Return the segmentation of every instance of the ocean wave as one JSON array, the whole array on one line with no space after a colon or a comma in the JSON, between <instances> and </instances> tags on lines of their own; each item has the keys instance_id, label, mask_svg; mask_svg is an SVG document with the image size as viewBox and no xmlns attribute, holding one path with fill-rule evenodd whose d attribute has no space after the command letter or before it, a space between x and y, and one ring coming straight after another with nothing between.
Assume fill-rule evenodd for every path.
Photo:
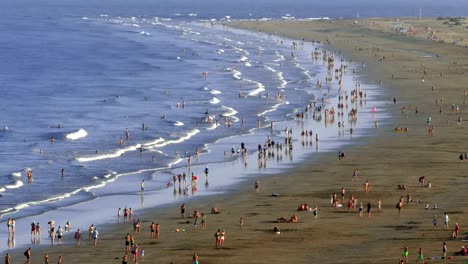
<instances>
[{"instance_id":1,"label":"ocean wave","mask_svg":"<svg viewBox=\"0 0 468 264\"><path fill-rule=\"evenodd\" d=\"M238 122L239 120L235 115L239 112L237 111L233 108L225 106L220 107L225 110L227 110L228 111L224 113L221 115L225 117L229 117L231 118L233 122Z\"/></svg>"},{"instance_id":2,"label":"ocean wave","mask_svg":"<svg viewBox=\"0 0 468 264\"><path fill-rule=\"evenodd\" d=\"M85 130L80 128L80 129L77 130L66 134L65 137L67 139L71 140L75 140L86 137L89 134Z\"/></svg>"},{"instance_id":3,"label":"ocean wave","mask_svg":"<svg viewBox=\"0 0 468 264\"><path fill-rule=\"evenodd\" d=\"M239 60L239 62L245 62L250 60L246 57L246 56L242 56Z\"/></svg>"},{"instance_id":4,"label":"ocean wave","mask_svg":"<svg viewBox=\"0 0 468 264\"><path fill-rule=\"evenodd\" d=\"M163 139L163 142L156 144L153 145L149 147L150 149L164 147L171 144L175 144L180 143L184 141L189 139L194 136L200 132L201 131L197 129L193 129L189 131L185 135L176 139L165 141Z\"/></svg>"},{"instance_id":5,"label":"ocean wave","mask_svg":"<svg viewBox=\"0 0 468 264\"><path fill-rule=\"evenodd\" d=\"M221 94L222 92L218 90L211 90L210 93L214 95L217 94Z\"/></svg>"},{"instance_id":6,"label":"ocean wave","mask_svg":"<svg viewBox=\"0 0 468 264\"><path fill-rule=\"evenodd\" d=\"M6 190L5 188L1 187L0 188L0 193L3 192L7 191Z\"/></svg>"},{"instance_id":7,"label":"ocean wave","mask_svg":"<svg viewBox=\"0 0 468 264\"><path fill-rule=\"evenodd\" d=\"M139 150L142 145L146 147L150 147L164 141L164 139L160 138L156 139L156 140L142 144L138 144L126 147L126 148L116 150L113 152L84 157L80 157L76 158L77 161L82 162L88 162L106 159L115 158L116 158L123 155L124 153Z\"/></svg>"},{"instance_id":8,"label":"ocean wave","mask_svg":"<svg viewBox=\"0 0 468 264\"><path fill-rule=\"evenodd\" d=\"M216 104L220 103L220 100L218 98L214 97L209 101L211 105L212 104Z\"/></svg>"},{"instance_id":9,"label":"ocean wave","mask_svg":"<svg viewBox=\"0 0 468 264\"><path fill-rule=\"evenodd\" d=\"M150 36L151 34L145 31L142 31L137 34L143 35Z\"/></svg>"},{"instance_id":10,"label":"ocean wave","mask_svg":"<svg viewBox=\"0 0 468 264\"><path fill-rule=\"evenodd\" d=\"M277 110L278 107L284 104L290 104L287 102L281 102L283 103L279 103L272 106L271 108L266 110L262 112L257 115L259 117L264 116L266 114Z\"/></svg>"},{"instance_id":11,"label":"ocean wave","mask_svg":"<svg viewBox=\"0 0 468 264\"><path fill-rule=\"evenodd\" d=\"M213 130L220 126L220 124L218 124L215 122L214 121L211 125L206 128L208 130Z\"/></svg>"},{"instance_id":12,"label":"ocean wave","mask_svg":"<svg viewBox=\"0 0 468 264\"><path fill-rule=\"evenodd\" d=\"M10 189L16 189L22 187L24 185L22 181L18 180L13 184L7 185L5 185L5 188Z\"/></svg>"},{"instance_id":13,"label":"ocean wave","mask_svg":"<svg viewBox=\"0 0 468 264\"><path fill-rule=\"evenodd\" d=\"M16 171L18 172L14 172L10 175L13 177L21 177L22 175L21 176L21 171Z\"/></svg>"},{"instance_id":14,"label":"ocean wave","mask_svg":"<svg viewBox=\"0 0 468 264\"><path fill-rule=\"evenodd\" d=\"M233 76L233 78L239 80L241 80L241 77L240 77L242 74L240 71L232 69L234 70L232 70Z\"/></svg>"},{"instance_id":15,"label":"ocean wave","mask_svg":"<svg viewBox=\"0 0 468 264\"><path fill-rule=\"evenodd\" d=\"M249 62L245 62L244 65L244 66L248 67L252 67L252 66Z\"/></svg>"},{"instance_id":16,"label":"ocean wave","mask_svg":"<svg viewBox=\"0 0 468 264\"><path fill-rule=\"evenodd\" d=\"M176 126L184 126L184 123L180 121L177 121L173 124Z\"/></svg>"},{"instance_id":17,"label":"ocean wave","mask_svg":"<svg viewBox=\"0 0 468 264\"><path fill-rule=\"evenodd\" d=\"M278 62L286 60L285 59L285 57L277 51L275 51L275 55L279 58L272 61Z\"/></svg>"},{"instance_id":18,"label":"ocean wave","mask_svg":"<svg viewBox=\"0 0 468 264\"><path fill-rule=\"evenodd\" d=\"M265 91L265 86L260 82L255 81L247 79L245 79L243 80L254 84L258 87L254 90L249 92L248 95L251 96L256 96L260 93L264 91Z\"/></svg>"}]
</instances>

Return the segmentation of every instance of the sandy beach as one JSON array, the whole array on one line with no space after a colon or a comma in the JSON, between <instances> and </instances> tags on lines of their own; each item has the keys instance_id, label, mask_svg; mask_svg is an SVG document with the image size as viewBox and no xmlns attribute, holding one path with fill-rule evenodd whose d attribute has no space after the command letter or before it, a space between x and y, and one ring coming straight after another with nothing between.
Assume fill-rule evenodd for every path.
<instances>
[{"instance_id":1,"label":"sandy beach","mask_svg":"<svg viewBox=\"0 0 468 264\"><path fill-rule=\"evenodd\" d=\"M383 95L379 99L386 102L392 116L368 137L358 139L353 145L343 148L346 158L339 161L336 153L313 157L313 163L298 166L287 173L259 178L260 188L257 193L251 180L235 186L229 194L196 198L187 203L187 214L197 210L207 215L206 230L200 225L194 230L194 218L180 219L180 204L150 210L139 216L142 221L142 232L135 235L136 242L145 252L144 260L139 259L137 263L190 263L195 251L199 257L199 263L266 263L283 262L306 263L398 263L406 243L409 249L409 263L416 263L419 248L423 248L425 263L467 263L468 257L454 256L468 242L464 241L468 224L467 212L468 160L460 160L459 155L468 151L468 135L466 128L468 95L466 67L468 67L468 49L463 45L453 45L420 37L412 37L381 29L379 20L340 20L336 21L299 21L235 22L228 26L283 36L298 40L322 42L325 49L362 65L359 75L363 78L362 82L382 86ZM109 225L101 230L97 246L92 246L84 229L82 246L72 245L73 237L67 236L67 245L33 247L31 263L41 263L46 251L52 263L62 254L65 263L121 263L125 250L125 234L134 232L130 223ZM358 210L349 212L347 207L348 199L352 194L364 207L363 217L359 216ZM216 248L214 234L219 229L227 231L224 248ZM153 221L162 225L159 239L151 239L149 226ZM26 259L22 255L25 249L19 248L11 252L13 263L22 263ZM311 211L296 211L302 202L319 209L317 219ZM290 218L294 213L298 216L298 223L276 223L279 217ZM344 207L333 207L329 201L334 192ZM447 242L449 260L441 260L443 242ZM461 228L459 238L451 238L456 222ZM444 211L450 218L448 230L444 230ZM438 23L435 18L425 20L432 29ZM404 201L400 216L396 206L402 196ZM352 181L353 170L359 168L359 178ZM439 229L433 227L433 215L437 215ZM366 193L363 186L366 179L370 184L370 191ZM219 208L221 214L210 214L212 206ZM368 202L372 207L371 218L366 213ZM382 211L377 213L377 204L381 199ZM341 200L341 189L346 188L345 198ZM273 232L274 226L280 228L280 235ZM419 180L423 175L426 182L421 186ZM408 193L412 203L406 203ZM406 189L399 189L398 185L404 185ZM395 132L396 127L404 131Z\"/></svg>"}]
</instances>

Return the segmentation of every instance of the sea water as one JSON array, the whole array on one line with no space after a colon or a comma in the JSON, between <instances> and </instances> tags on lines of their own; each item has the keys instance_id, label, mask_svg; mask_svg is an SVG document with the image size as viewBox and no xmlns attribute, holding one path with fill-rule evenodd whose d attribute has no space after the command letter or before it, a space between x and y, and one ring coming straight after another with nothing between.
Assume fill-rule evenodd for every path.
<instances>
[{"instance_id":1,"label":"sea water","mask_svg":"<svg viewBox=\"0 0 468 264\"><path fill-rule=\"evenodd\" d=\"M116 209L108 204L122 207L155 206L178 199L179 193L172 195L172 174L187 170L187 156L194 156L197 149L201 152L200 158L193 158L194 171L201 175L205 165L214 168L210 174L226 175L210 179L209 185L198 195L223 192L223 187L238 181L242 175L264 172L257 167L254 149L269 136L283 141L282 129L286 127L313 129L325 142L350 138L336 132L336 127L329 130L309 120L297 121L294 116L310 102L328 98L331 106L336 105L333 100L339 92L335 83L320 90L314 85L317 80L324 80L326 74L323 62L314 62L310 55L318 43L305 43L303 48L292 50L292 41L264 34L254 34L219 26L218 21L272 17L311 17L299 11L283 13L284 7L279 5L268 12L256 7L239 9L237 14L227 6L222 13L208 5L204 8L186 3L158 4L139 3L129 10L121 1L110 7L94 3L86 7L77 3L40 5L25 1L20 3L6 2L1 12L0 46L3 52L0 64L2 94L0 98L0 152L2 159L0 169L0 211L2 224L10 217L18 218L16 245L27 244L28 224L33 220L41 221L44 228L48 219L78 221L87 212L99 210L101 215L87 215L90 219L82 222L81 229L91 222L109 220ZM244 167L245 160L230 153L231 147L238 148L240 142L245 142L251 153L247 167L237 172L232 168ZM296 151L295 161L312 151L335 150L342 143L321 145ZM293 158L277 159L268 168L286 166ZM145 194L156 199L145 199L137 190L142 179L146 181ZM371 100L379 91L378 87L363 85ZM318 16L341 16L345 14L321 12ZM348 89L355 83L354 77L348 76ZM33 180L28 182L27 172L32 170ZM273 121L275 130L266 129ZM6 229L1 229L0 234L6 237ZM365 127L372 127L369 117ZM281 100L276 97L278 93L285 97Z\"/></svg>"}]
</instances>

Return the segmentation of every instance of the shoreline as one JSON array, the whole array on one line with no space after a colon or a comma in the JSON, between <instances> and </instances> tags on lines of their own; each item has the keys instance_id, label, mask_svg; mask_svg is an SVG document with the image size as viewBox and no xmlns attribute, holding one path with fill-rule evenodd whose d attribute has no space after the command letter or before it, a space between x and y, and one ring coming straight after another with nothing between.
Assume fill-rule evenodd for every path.
<instances>
[{"instance_id":1,"label":"shoreline","mask_svg":"<svg viewBox=\"0 0 468 264\"><path fill-rule=\"evenodd\" d=\"M348 185L349 176L343 176L343 171L346 175L350 174L349 170L356 166L363 167L363 173L366 177L367 170L375 172L382 170L373 165L370 157L360 156L364 153L372 152L376 157L384 158L388 158L377 150L369 149L368 145L382 145L379 141L380 137L384 137L390 141L383 144L389 150L388 144L395 143L395 133L391 131L381 131L384 129L389 129L393 126L389 124L380 127L375 137L366 137L361 143L368 140L367 144L348 146L344 148L348 158L335 168L328 166L336 163L336 155L325 153L321 155L319 163L311 166L306 164L306 162L300 164L290 172L261 178L262 190L258 195L246 190L233 190L233 193L229 195L224 194L218 197L218 204L222 204L222 215L217 215L209 216L210 221L214 218L214 222L222 226L228 225L231 230L235 230L236 222L238 218L233 219L228 215L245 215L246 211L254 210L246 219L246 225L245 230L229 234L227 245L231 243L235 245L228 248L234 250L221 250L222 254L211 254L213 249L209 246L211 239L208 239L210 233L203 237L197 236L195 232L187 231L192 228L189 224L186 232L192 234L186 243L187 236L182 241L175 238L165 238L163 248L157 248L170 256L160 256L165 260L174 259L179 261L190 258L189 252L195 250L199 251L200 260L204 263L216 263L216 260L221 260L227 256L232 259L240 260L244 260L248 259L248 253L252 250L258 251L258 255L264 258L257 263L265 263L274 260L268 254L276 251L287 253L288 259L292 258L301 263L311 259L318 260L327 260L326 256L313 257L315 252L316 253L333 245L331 252L338 254L346 254L334 246L338 245L351 245L348 243L359 241L368 246L370 241L366 244L366 240L362 237L362 233L371 232L366 230L348 230L352 227L362 227L362 223L356 223L354 216L343 216L335 210L326 207L329 196L333 191L339 191L340 185L344 182ZM291 228L290 224L279 224L282 230L281 236L272 238L271 232L274 220L283 214L292 214L295 207L306 199L310 199L315 198L315 202L319 204L319 208L326 208L321 211L319 220L323 218L326 222L320 221L313 222L311 215L303 214L300 215L300 223ZM305 251L307 245L316 245L315 239L307 239L306 234L316 236L327 236L334 233L338 234L342 232L348 237L354 237L352 242L337 238L331 239L325 239L323 244L309 251ZM177 216L177 209L171 209L167 207L159 213L161 213L160 218L168 225L172 226L185 225L179 223L174 225L174 216ZM390 179L385 179L381 176L371 180L383 183L376 184L376 189L386 195L391 197L395 196L394 192L390 192L386 189L393 188L389 184ZM403 124L411 128L412 132L414 125L416 133L423 133L420 128L424 126L421 121L411 115ZM211 197L201 198L196 208L202 208L203 211L207 212L211 206L209 201ZM325 179L318 178L314 179L308 179L307 175L312 174L313 176L320 177L324 173L335 175L341 184L335 182L329 177ZM116 231L122 226L116 226L115 231L111 231L110 237L104 236L105 239L116 240L120 241L122 234ZM172 256L168 253L181 246L186 253L185 256ZM393 206L393 200L389 201L384 201L384 213L391 210ZM67 251L75 249L74 253L81 256L89 254L76 249L71 246L67 246ZM359 186L351 185L350 189L362 196L360 184L356 184ZM397 109L393 109L391 120L399 120L400 117ZM417 143L411 141L416 138L407 136L403 141L409 145ZM338 229L333 231L330 227L339 223L339 225L345 224L349 225L348 228L338 227ZM379 226L373 223L369 229L382 231L386 228ZM414 185L411 181L400 176L399 179L409 186ZM110 262L110 256L98 256L102 262ZM282 195L278 198L273 198L269 195L274 192L278 192ZM50 252L56 255L59 250L56 245L54 248L50 248ZM412 218L417 213L417 209L411 208L410 213ZM369 253L375 252L374 249L378 251L379 246L373 246ZM320 230L312 230L318 224L323 225ZM256 241L264 241L266 245L260 247ZM241 189L249 188L249 183L242 184ZM311 191L305 191L301 185L307 185ZM432 196L422 192L422 197L428 198ZM380 258L387 257L382 260L388 262L388 253ZM405 226L404 220L400 219L396 221ZM399 255L395 251L395 249L391 249L389 253ZM352 258L358 258L357 253L353 251ZM351 262L356 263L360 263L359 259L352 259ZM275 208L281 212L274 212L268 208ZM144 242L146 247L153 244L149 242ZM436 195L443 197L443 194L435 191ZM408 167L408 164L401 163L401 167ZM391 212L390 220L396 220ZM145 252L147 256L151 256L150 250ZM252 202L258 204L253 207L249 204ZM164 232L166 237L170 231L169 229ZM123 230L129 230L130 226L125 226ZM411 97L403 95L403 100ZM382 242L379 240L376 244L381 246ZM197 247L198 243L202 243L203 247ZM372 199L376 199L375 194L372 194ZM304 242L299 245L293 242ZM445 163L449 160L445 155ZM384 172L388 177L389 172ZM387 164L399 164L391 162ZM441 205L447 207L447 203ZM395 244L389 242L389 246ZM412 150L417 154L421 154L416 151ZM304 233L302 236L297 232ZM386 86L387 79L383 85ZM361 252L364 248L361 245ZM307 203L312 205L312 201ZM405 216L405 220L410 218ZM384 234L389 234L387 230ZM301 239L297 239L298 234ZM116 248L121 248L119 244ZM288 183L284 186L283 187L283 183ZM298 181L303 184L297 184ZM414 225L423 225L421 223ZM153 216L157 215L153 212ZM228 216L224 216L225 212ZM401 140L401 137L396 140ZM422 169L418 167L417 170ZM97 258L96 263L99 262ZM93 257L88 255L89 258Z\"/></svg>"},{"instance_id":2,"label":"shoreline","mask_svg":"<svg viewBox=\"0 0 468 264\"><path fill-rule=\"evenodd\" d=\"M257 139L272 136L280 142L284 139L280 126L294 127L295 135L294 160L285 160L279 161L273 162L266 167L257 170L254 165L256 152L251 149L248 158L249 168L242 165L244 157L235 156L221 162L212 164L199 163L197 158L190 171L201 173L204 167L213 165L215 173L223 168L241 170L241 177L231 174L220 183L215 184L213 189L213 182L196 195L211 195L221 192L228 196L232 186L237 186L253 175L269 175L289 171L293 167L299 164L303 164L315 152L322 152L338 151L341 145L355 144L355 140L365 136L360 129L354 132L353 139L345 138L345 129L338 136L334 135L334 129L323 127L322 123L311 119L312 111L303 120L289 119L275 122L276 131L272 134L266 127L258 128L254 132L240 136L236 136L220 139L213 143L207 144L213 147L207 149L211 152L223 153L222 151L240 143L234 140L244 140L248 146L252 147L258 143ZM181 173L188 168L183 165L179 165L174 168L155 170L152 174L167 174L167 180L157 180L161 188L142 194L136 191L131 191L124 193L106 193L96 188L97 195L95 199L64 206L42 214L24 217L17 220L17 226L26 226L33 221L39 222L43 225L48 221L53 220L58 223L71 222L73 228L87 229L86 226L92 224L101 226L114 223L114 211L120 206L114 203L115 199L124 199L133 198L132 206L126 206L142 212L142 215L146 215L146 211L169 205L184 201L191 201L195 193L188 190L181 197L181 190L177 194L174 189L174 199L163 198L169 196L173 185L169 186L170 176L174 173ZM305 124L314 125L314 133L319 133L324 144L319 149L316 143L310 138L310 148L315 144L315 150L308 149L308 144L302 143L303 151L298 144L299 140L296 136L297 130ZM380 97L380 88L363 84L363 90L369 91L369 99L365 99L360 107L363 112L357 126L367 130L371 130L370 116L363 116L369 107L366 103L377 105L371 102ZM77 221L76 214L85 215L88 208L97 208L102 208L100 217L91 221L87 219L84 224ZM116 185L115 189L121 189L120 185L138 184L130 177L135 173L127 173L115 182L108 183L104 188L109 189ZM30 235L26 231L21 237L15 236L15 247L28 245ZM326 101L325 107L334 107L338 102L336 97L332 95ZM348 82L352 82L358 75L352 73L350 68L344 77ZM326 77L326 70L324 69L313 78L322 79ZM164 200L163 204L143 202L147 200ZM43 240L39 239L41 247L48 244L41 236ZM293 39L284 39L285 42L292 43ZM204 155L210 154L206 152L200 156L201 161ZM354 69L358 65L348 65ZM112 204L115 208L105 207ZM329 125L338 122L338 118ZM151 186L151 182L146 182L147 186ZM242 32L247 35L253 32ZM231 177L235 180L227 180ZM186 161L182 160L182 164Z\"/></svg>"}]
</instances>

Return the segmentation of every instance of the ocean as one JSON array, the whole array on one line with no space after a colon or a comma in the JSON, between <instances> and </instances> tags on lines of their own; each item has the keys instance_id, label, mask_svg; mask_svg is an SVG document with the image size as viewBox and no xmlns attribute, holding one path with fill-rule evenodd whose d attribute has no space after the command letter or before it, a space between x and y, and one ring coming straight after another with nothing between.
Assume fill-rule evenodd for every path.
<instances>
[{"instance_id":1,"label":"ocean","mask_svg":"<svg viewBox=\"0 0 468 264\"><path fill-rule=\"evenodd\" d=\"M348 137L312 122L297 122L295 115L311 102L319 102L325 97L332 101L338 94L335 83L318 90L315 84L317 80L324 80L327 74L324 64L311 59L311 51L322 46L316 43L307 43L294 50L292 40L227 28L215 22L242 19L337 18L387 16L417 16L421 7L424 15L466 15L459 12L468 4L461 1L444 2L442 10L436 3L426 7L423 0L406 4L396 1L377 5L372 1L339 2L334 4L311 1L298 1L287 4L283 1L172 1L62 1L40 3L36 1L3 1L0 10L0 47L3 52L0 62L1 105L0 118L0 223L4 224L7 218L15 217L26 230L30 220L49 219L78 219L71 216L91 203L101 211L102 218L93 214L83 225L98 219L108 220L116 209L108 204L117 205L116 200L136 196L135 200L120 202L122 207L143 204L143 197L138 190L140 181L145 180L145 192L159 198L157 202L145 202L147 207L173 202L178 190L169 196L173 173L186 170L188 156L193 157L194 171L200 175L206 165L225 176L206 184L206 194L223 191L222 187L231 183L232 163L243 168L238 154L231 155L232 147L236 151L242 141L252 153L268 136L284 141L282 131L285 126L312 129L316 132L324 128L321 139L337 142L350 141ZM362 85L369 91L369 101L379 92L378 87ZM255 164L253 169L245 169L239 174L262 173ZM335 151L343 142L325 147L319 151ZM16 245L26 244L27 239L16 237ZM372 128L372 121L360 125L365 128ZM8 237L6 229L0 229L0 236ZM301 152L318 151L318 146ZM349 74L349 85L356 79ZM359 69L359 65L350 65L350 69ZM32 174L32 181L28 181L29 170ZM270 131L269 126L273 121L274 129ZM197 150L202 154L195 159Z\"/></svg>"}]
</instances>

